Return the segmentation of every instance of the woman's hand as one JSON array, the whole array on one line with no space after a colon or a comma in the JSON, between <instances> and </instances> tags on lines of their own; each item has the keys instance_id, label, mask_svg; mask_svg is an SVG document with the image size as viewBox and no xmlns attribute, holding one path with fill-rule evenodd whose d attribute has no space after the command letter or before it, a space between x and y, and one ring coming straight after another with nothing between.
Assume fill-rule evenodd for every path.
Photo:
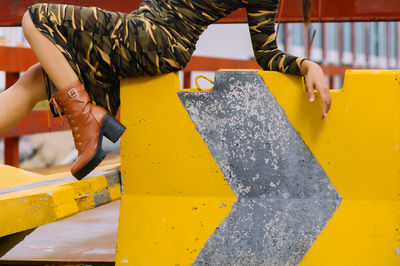
<instances>
[{"instance_id":1,"label":"woman's hand","mask_svg":"<svg viewBox=\"0 0 400 266\"><path fill-rule=\"evenodd\" d=\"M331 106L331 97L329 92L329 88L326 82L324 74L322 70L319 65L309 60L305 60L301 66L301 74L306 77L306 86L308 91L309 97L309 102L314 102L315 97L314 96L314 89L316 89L320 96L322 107L322 119L324 119L329 111Z\"/></svg>"}]
</instances>

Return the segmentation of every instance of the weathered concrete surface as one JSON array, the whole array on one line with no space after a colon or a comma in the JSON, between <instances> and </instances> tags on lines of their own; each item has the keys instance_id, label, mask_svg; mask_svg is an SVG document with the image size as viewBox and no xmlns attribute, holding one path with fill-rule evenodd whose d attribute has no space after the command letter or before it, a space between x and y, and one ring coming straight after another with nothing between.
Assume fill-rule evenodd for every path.
<instances>
[{"instance_id":1,"label":"weathered concrete surface","mask_svg":"<svg viewBox=\"0 0 400 266\"><path fill-rule=\"evenodd\" d=\"M269 91L261 77L255 72L236 72L217 72L215 88L212 93L180 92L179 95L190 116L236 195L238 199L229 215L209 239L197 258L194 264L231 265L290 265L299 263L339 206L341 199L328 177L288 120L283 110Z\"/></svg>"}]
</instances>

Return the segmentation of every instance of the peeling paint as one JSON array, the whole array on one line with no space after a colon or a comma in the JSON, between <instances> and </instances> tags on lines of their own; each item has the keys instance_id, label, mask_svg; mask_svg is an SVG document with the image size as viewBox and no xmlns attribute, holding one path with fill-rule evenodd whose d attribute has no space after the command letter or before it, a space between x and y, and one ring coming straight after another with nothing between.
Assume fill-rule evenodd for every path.
<instances>
[{"instance_id":1,"label":"peeling paint","mask_svg":"<svg viewBox=\"0 0 400 266\"><path fill-rule=\"evenodd\" d=\"M116 170L115 171L111 171L111 172L106 174L107 184L107 186L112 187L121 184L121 180L120 171Z\"/></svg>"},{"instance_id":2,"label":"peeling paint","mask_svg":"<svg viewBox=\"0 0 400 266\"><path fill-rule=\"evenodd\" d=\"M102 191L99 192L94 194L93 196L95 204L95 206L100 206L111 201L111 198L109 190L107 188L103 188Z\"/></svg>"},{"instance_id":3,"label":"peeling paint","mask_svg":"<svg viewBox=\"0 0 400 266\"><path fill-rule=\"evenodd\" d=\"M395 249L395 251L398 257L400 258L400 247L399 247Z\"/></svg>"}]
</instances>

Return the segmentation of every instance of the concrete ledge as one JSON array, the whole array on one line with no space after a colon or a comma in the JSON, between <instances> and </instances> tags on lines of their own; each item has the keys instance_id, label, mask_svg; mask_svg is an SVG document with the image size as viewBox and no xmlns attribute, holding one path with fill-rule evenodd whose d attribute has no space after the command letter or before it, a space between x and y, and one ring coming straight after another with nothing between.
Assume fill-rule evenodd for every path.
<instances>
[{"instance_id":1,"label":"concrete ledge","mask_svg":"<svg viewBox=\"0 0 400 266\"><path fill-rule=\"evenodd\" d=\"M81 211L87 210L120 198L121 192L119 164L106 167L102 167L83 180L79 181L68 175L70 173L64 173L47 176L37 174L10 167L1 167L0 170L1 179L4 183L9 185L0 191L0 212L6 215L1 215L0 220L0 237L29 229L45 224L53 222Z\"/></svg>"},{"instance_id":2,"label":"concrete ledge","mask_svg":"<svg viewBox=\"0 0 400 266\"><path fill-rule=\"evenodd\" d=\"M36 194L21 195L17 197L1 198L0 201L0 212L7 215L0 215L0 236L3 236L22 231L36 227L40 225L49 223L60 219L78 212L78 208L74 198L74 192L72 187L58 187L60 188L48 190L47 192L40 189Z\"/></svg>"}]
</instances>

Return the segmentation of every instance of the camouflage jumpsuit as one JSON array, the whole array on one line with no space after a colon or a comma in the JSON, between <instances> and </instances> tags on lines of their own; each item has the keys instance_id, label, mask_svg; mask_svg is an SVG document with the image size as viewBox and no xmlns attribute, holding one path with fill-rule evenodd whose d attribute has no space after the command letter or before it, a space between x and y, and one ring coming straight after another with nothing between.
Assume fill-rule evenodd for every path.
<instances>
[{"instance_id":1,"label":"camouflage jumpsuit","mask_svg":"<svg viewBox=\"0 0 400 266\"><path fill-rule=\"evenodd\" d=\"M262 68L266 70L274 70L299 75L302 59L285 53L277 49L274 25L277 8L279 0L145 0L138 9L129 14L118 12L110 12L94 7L81 7L68 5L50 4L35 4L29 8L29 12L36 27L48 38L53 42L66 58L87 90L93 102L107 109L111 114L115 115L120 105L119 94L120 79L142 75L154 75L158 73L166 73L180 70L185 67L195 49L195 45L200 35L209 25L226 16L236 9L243 7L247 9L248 21L255 57ZM48 97L54 92L54 85L44 72L46 82Z\"/></svg>"}]
</instances>

